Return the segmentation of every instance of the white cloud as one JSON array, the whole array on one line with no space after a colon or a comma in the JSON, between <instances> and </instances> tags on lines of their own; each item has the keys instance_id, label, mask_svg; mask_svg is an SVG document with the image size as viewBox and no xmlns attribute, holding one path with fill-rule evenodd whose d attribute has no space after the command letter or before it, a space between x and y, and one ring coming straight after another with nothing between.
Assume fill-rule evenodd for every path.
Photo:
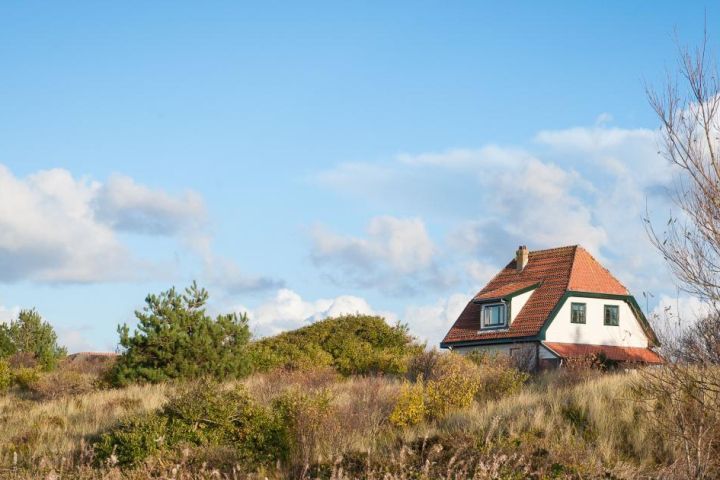
<instances>
[{"instance_id":1,"label":"white cloud","mask_svg":"<svg viewBox=\"0 0 720 480\"><path fill-rule=\"evenodd\" d=\"M123 175L115 174L110 177L107 182L97 189L93 205L97 219L111 226L114 230L157 235L171 235L184 230L197 230L206 220L206 212L204 203L200 195L189 190L178 196L173 196L161 190L155 190L137 183L131 178Z\"/></svg>"},{"instance_id":2,"label":"white cloud","mask_svg":"<svg viewBox=\"0 0 720 480\"><path fill-rule=\"evenodd\" d=\"M438 300L435 304L418 306L408 306L402 316L403 322L408 324L411 333L422 341L427 341L429 347L437 347L444 336L458 317L467 304L471 297L470 293L455 293L446 298Z\"/></svg>"},{"instance_id":3,"label":"white cloud","mask_svg":"<svg viewBox=\"0 0 720 480\"><path fill-rule=\"evenodd\" d=\"M466 271L470 278L480 286L483 286L489 282L493 276L495 276L498 272L498 267L492 264L483 262L478 260L470 260L467 266Z\"/></svg>"},{"instance_id":4,"label":"white cloud","mask_svg":"<svg viewBox=\"0 0 720 480\"><path fill-rule=\"evenodd\" d=\"M3 305L0 305L0 323L8 323L13 320L16 319L20 311L20 307L18 306L11 307L7 307Z\"/></svg>"},{"instance_id":5,"label":"white cloud","mask_svg":"<svg viewBox=\"0 0 720 480\"><path fill-rule=\"evenodd\" d=\"M453 149L442 152L434 152L415 154L402 153L396 157L396 161L404 164L418 166L432 166L457 169L470 169L479 168L516 166L529 160L533 157L521 148L506 148L495 145L489 145L478 149Z\"/></svg>"},{"instance_id":6,"label":"white cloud","mask_svg":"<svg viewBox=\"0 0 720 480\"><path fill-rule=\"evenodd\" d=\"M325 318L349 314L381 315L390 323L395 323L396 317L388 312L376 312L365 299L356 296L344 295L329 299L320 299L312 301L305 300L297 293L288 289L279 289L274 297L264 302L252 310L242 306L237 306L233 309L238 312L247 312L253 333L258 336L274 335L283 331L295 329Z\"/></svg>"},{"instance_id":7,"label":"white cloud","mask_svg":"<svg viewBox=\"0 0 720 480\"><path fill-rule=\"evenodd\" d=\"M0 165L0 282L32 281L42 283L83 283L168 277L171 273L170 258L146 260L132 251L121 234L138 234L178 239L191 246L205 244L201 253L211 280L221 279L231 292L275 288L281 284L276 281L242 274L233 261L214 256L209 247L206 209L200 194L190 191L175 195L140 184L128 176L113 175L105 183L85 178L77 178L65 169L42 170L23 178L17 177L4 166Z\"/></svg>"},{"instance_id":8,"label":"white cloud","mask_svg":"<svg viewBox=\"0 0 720 480\"><path fill-rule=\"evenodd\" d=\"M710 313L710 305L696 298L685 295L678 295L674 297L665 294L660 296L656 306L651 313L651 317L656 318L683 325L690 325L702 318L706 316Z\"/></svg>"},{"instance_id":9,"label":"white cloud","mask_svg":"<svg viewBox=\"0 0 720 480\"><path fill-rule=\"evenodd\" d=\"M448 281L439 270L435 261L437 250L426 229L422 220L415 218L398 218L390 216L379 216L370 220L365 238L340 235L332 232L323 227L316 227L311 232L313 262L322 267L333 267L338 269L340 273L329 271L328 276L338 283L364 287L375 287L391 291L404 290L409 292L421 284L439 285Z\"/></svg>"},{"instance_id":10,"label":"white cloud","mask_svg":"<svg viewBox=\"0 0 720 480\"><path fill-rule=\"evenodd\" d=\"M233 259L216 254L212 247L212 238L207 235L195 235L187 239L189 245L199 256L203 264L202 279L212 285L223 289L225 293L232 295L242 293L270 290L281 288L285 284L282 280L266 276L253 275L243 271Z\"/></svg>"},{"instance_id":11,"label":"white cloud","mask_svg":"<svg viewBox=\"0 0 720 480\"><path fill-rule=\"evenodd\" d=\"M436 265L441 265L444 271L463 272L466 287L483 281L512 258L517 245L527 244L532 250L580 243L593 253L634 292L650 291L659 294L671 287L662 259L648 241L643 224L646 206L650 207L653 218L660 221L668 207L666 192L674 171L658 154L657 132L647 129L625 129L609 126L612 117L604 113L593 126L540 131L527 147L489 145L478 148L401 155L382 162L345 164L317 176L319 182L346 195L355 195L370 207L375 200L378 207L401 216L408 211L435 230L445 229L446 242L437 246L434 255Z\"/></svg>"},{"instance_id":12,"label":"white cloud","mask_svg":"<svg viewBox=\"0 0 720 480\"><path fill-rule=\"evenodd\" d=\"M97 221L92 208L93 198L101 185L86 179L75 179L68 171L60 169L41 171L22 179L16 177L5 167L0 165L0 280L7 282L26 279L44 282L85 282L110 279L127 276L133 261L128 251L118 240L109 226Z\"/></svg>"},{"instance_id":13,"label":"white cloud","mask_svg":"<svg viewBox=\"0 0 720 480\"><path fill-rule=\"evenodd\" d=\"M91 351L98 351L96 345L87 338L85 330L75 329L61 329L58 333L58 344L65 347L69 353L73 353Z\"/></svg>"}]
</instances>

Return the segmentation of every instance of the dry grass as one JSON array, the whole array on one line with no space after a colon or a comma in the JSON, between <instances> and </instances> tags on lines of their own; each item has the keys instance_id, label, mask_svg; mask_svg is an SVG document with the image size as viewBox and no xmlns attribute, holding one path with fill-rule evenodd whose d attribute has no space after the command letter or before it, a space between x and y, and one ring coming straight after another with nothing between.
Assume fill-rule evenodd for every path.
<instances>
[{"instance_id":1,"label":"dry grass","mask_svg":"<svg viewBox=\"0 0 720 480\"><path fill-rule=\"evenodd\" d=\"M652 437L651 429L639 418L640 412L628 392L635 373L591 377L572 385L558 373L539 379L515 395L475 404L438 420L403 429L394 428L387 422L400 390L401 380L385 377L353 377L343 380L329 370L304 373L277 373L256 375L243 382L254 400L267 406L283 395L295 392L312 395L321 392L330 398L330 406L321 422L307 424L316 431L301 432L303 441L312 443L303 452L311 452L302 473L307 478L331 478L339 480L353 478L476 478L601 478L604 474L622 478L652 477L657 470L658 439ZM0 478L41 478L54 471L55 478L121 478L118 469L91 469L88 442L97 433L107 430L122 417L160 408L174 388L167 384L98 391L44 401L32 400L13 392L0 397ZM165 460L157 459L132 472L121 473L126 478L283 478L283 471L270 469L258 476L226 469L213 473L213 465L196 465L178 455Z\"/></svg>"},{"instance_id":2,"label":"dry grass","mask_svg":"<svg viewBox=\"0 0 720 480\"><path fill-rule=\"evenodd\" d=\"M13 465L36 466L42 463L57 465L63 462L72 462L75 456L83 454L84 445L87 439L110 427L121 417L158 408L165 402L170 387L166 385L150 385L146 386L134 386L121 390L103 390L46 401L25 400L21 394L7 394L0 396L0 423L3 433L0 437L0 465L7 467Z\"/></svg>"}]
</instances>

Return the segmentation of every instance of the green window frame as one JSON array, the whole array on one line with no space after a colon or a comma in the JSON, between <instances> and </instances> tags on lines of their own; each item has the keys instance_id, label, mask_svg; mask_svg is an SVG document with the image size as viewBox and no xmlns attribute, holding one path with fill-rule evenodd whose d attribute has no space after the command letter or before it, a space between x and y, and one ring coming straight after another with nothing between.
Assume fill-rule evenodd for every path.
<instances>
[{"instance_id":1,"label":"green window frame","mask_svg":"<svg viewBox=\"0 0 720 480\"><path fill-rule=\"evenodd\" d=\"M604 325L609 326L619 326L619 306L615 305L604 305Z\"/></svg>"},{"instance_id":2,"label":"green window frame","mask_svg":"<svg viewBox=\"0 0 720 480\"><path fill-rule=\"evenodd\" d=\"M586 303L581 303L571 302L571 323L576 324L586 324Z\"/></svg>"}]
</instances>

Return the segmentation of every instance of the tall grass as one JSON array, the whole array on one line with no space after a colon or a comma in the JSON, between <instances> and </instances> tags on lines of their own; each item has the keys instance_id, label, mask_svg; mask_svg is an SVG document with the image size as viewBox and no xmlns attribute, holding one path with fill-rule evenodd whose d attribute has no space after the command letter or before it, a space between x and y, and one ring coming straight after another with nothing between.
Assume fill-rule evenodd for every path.
<instances>
[{"instance_id":1,"label":"tall grass","mask_svg":"<svg viewBox=\"0 0 720 480\"><path fill-rule=\"evenodd\" d=\"M112 426L121 417L159 408L165 401L170 387L164 383L159 385L133 386L120 390L100 390L75 396L68 396L47 401L36 401L25 398L22 394L0 394L0 423L2 430L0 437L0 464L4 467L14 466L35 467L42 465L58 465L64 462L74 462L77 456L82 455L88 439Z\"/></svg>"},{"instance_id":2,"label":"tall grass","mask_svg":"<svg viewBox=\"0 0 720 480\"><path fill-rule=\"evenodd\" d=\"M483 400L432 421L405 428L393 427L388 420L403 385L400 379L388 377L341 377L329 370L299 373L279 372L255 375L241 382L256 402L268 406L283 396L324 394L329 400L328 408L302 411L303 415L318 415L317 419L303 417L295 443L306 442L296 452L294 476L309 478L382 478L390 480L404 478L601 478L608 475L618 478L654 477L663 443L653 436L651 426L643 422L638 406L629 395L634 373L621 373L568 382L562 373L553 373L529 383L517 393L495 400ZM41 478L53 472L54 478L119 478L121 472L114 467L92 468L90 441L125 417L159 409L175 389L169 384L90 392L42 401L28 398L17 392L0 395L0 477ZM286 478L289 471L274 467L255 473L244 471L242 464L224 469L207 460L205 464L193 463L193 459L180 452L166 459L153 459L135 470L122 472L124 478Z\"/></svg>"}]
</instances>

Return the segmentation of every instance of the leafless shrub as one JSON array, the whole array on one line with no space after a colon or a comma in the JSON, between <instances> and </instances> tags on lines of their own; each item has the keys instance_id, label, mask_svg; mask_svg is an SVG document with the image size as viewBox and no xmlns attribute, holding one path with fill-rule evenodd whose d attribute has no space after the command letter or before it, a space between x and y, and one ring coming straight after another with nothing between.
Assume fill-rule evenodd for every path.
<instances>
[{"instance_id":1,"label":"leafless shrub","mask_svg":"<svg viewBox=\"0 0 720 480\"><path fill-rule=\"evenodd\" d=\"M686 364L677 364L667 368L646 370L635 388L636 395L645 407L645 412L658 438L668 443L668 447L672 452L671 468L684 478L699 479L719 478L720 472L720 391L716 388L720 383L720 370L716 367L695 366Z\"/></svg>"},{"instance_id":2,"label":"leafless shrub","mask_svg":"<svg viewBox=\"0 0 720 480\"><path fill-rule=\"evenodd\" d=\"M681 289L707 303L710 309L710 316L684 331L668 349L672 362L662 369L647 369L635 389L660 437L668 442L675 455L672 468L686 478L717 478L720 473L719 447L720 437L720 370L717 366L718 352L720 301L720 87L717 68L708 49L707 31L698 49L679 48L679 70L682 85L671 78L662 91L647 89L649 102L661 123L662 146L661 153L677 170L672 198L679 211L660 229L646 218L647 230L651 241L668 263Z\"/></svg>"},{"instance_id":3,"label":"leafless shrub","mask_svg":"<svg viewBox=\"0 0 720 480\"><path fill-rule=\"evenodd\" d=\"M409 381L416 382L420 378L429 379L432 375L442 354L437 349L433 348L433 349L424 351L414 356L410 359L406 375Z\"/></svg>"}]
</instances>

